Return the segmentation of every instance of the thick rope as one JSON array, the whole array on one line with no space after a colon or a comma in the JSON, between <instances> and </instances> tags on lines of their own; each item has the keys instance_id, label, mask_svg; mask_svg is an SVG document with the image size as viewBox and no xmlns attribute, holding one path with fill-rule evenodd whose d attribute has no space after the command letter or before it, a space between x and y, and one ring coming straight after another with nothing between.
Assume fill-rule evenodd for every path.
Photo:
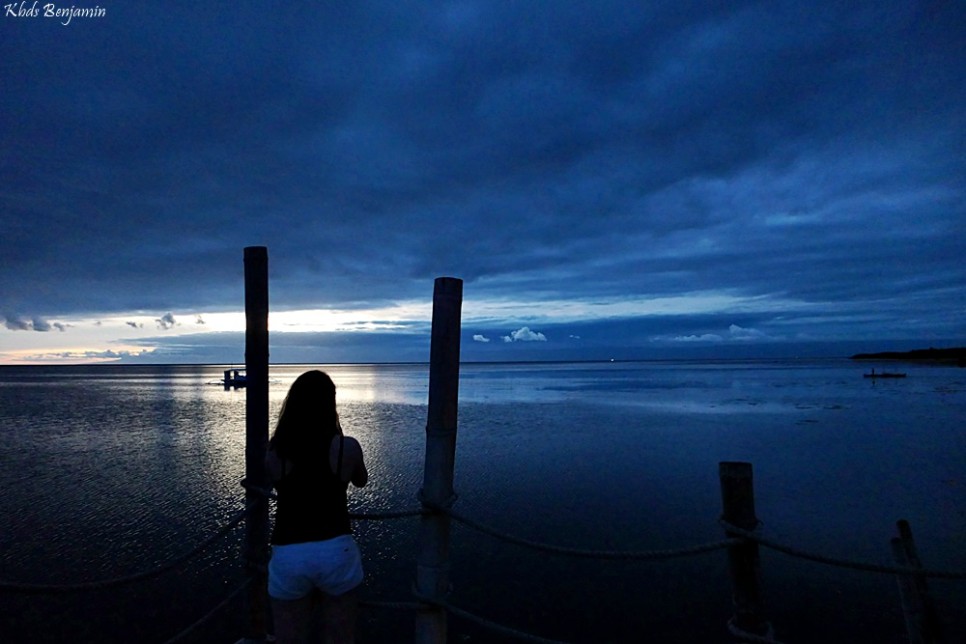
<instances>
[{"instance_id":1,"label":"thick rope","mask_svg":"<svg viewBox=\"0 0 966 644\"><path fill-rule=\"evenodd\" d=\"M274 500L277 499L277 495L269 488L264 488L253 484L248 481L246 477L240 481L240 485L246 490L257 494L265 498Z\"/></svg>"},{"instance_id":2,"label":"thick rope","mask_svg":"<svg viewBox=\"0 0 966 644\"><path fill-rule=\"evenodd\" d=\"M226 525L220 528L212 535L200 543L191 550L152 570L115 578L70 584L36 584L0 581L0 591L6 591L29 594L49 594L97 590L153 578L171 570L197 555L228 533L243 520L247 514L247 510L240 510Z\"/></svg>"},{"instance_id":3,"label":"thick rope","mask_svg":"<svg viewBox=\"0 0 966 644\"><path fill-rule=\"evenodd\" d=\"M505 636L520 640L534 642L541 644L571 644L568 642L544 638L509 627L500 624L481 617L459 608L444 600L427 596L420 593L414 585L413 592L419 602L416 606L416 609L441 608L456 616L483 627L488 630Z\"/></svg>"},{"instance_id":4,"label":"thick rope","mask_svg":"<svg viewBox=\"0 0 966 644\"><path fill-rule=\"evenodd\" d=\"M608 560L658 560L697 555L729 547L741 543L741 539L732 538L678 549L634 551L587 550L569 547L550 545L517 537L494 529L450 510L446 513L457 521L473 529L498 539L518 545L554 554L583 558L590 558Z\"/></svg>"},{"instance_id":5,"label":"thick rope","mask_svg":"<svg viewBox=\"0 0 966 644\"><path fill-rule=\"evenodd\" d=\"M180 632L171 638L165 641L164 644L174 644L188 636L203 625L219 611L229 604L232 600L249 586L251 582L251 578L249 578L238 587L226 596L223 600L213 607L210 611Z\"/></svg>"},{"instance_id":6,"label":"thick rope","mask_svg":"<svg viewBox=\"0 0 966 644\"><path fill-rule=\"evenodd\" d=\"M829 557L812 553L786 545L763 536L756 531L750 531L742 529L722 520L721 523L726 531L756 542L764 546L791 556L833 566L869 572L899 575L910 575L955 580L966 579L966 573L954 571L942 571L919 568L873 564Z\"/></svg>"},{"instance_id":7,"label":"thick rope","mask_svg":"<svg viewBox=\"0 0 966 644\"><path fill-rule=\"evenodd\" d=\"M456 616L483 627L493 632L522 641L533 642L540 644L570 644L564 641L548 639L496 623L468 612L462 609L458 608L447 602L440 604L449 612Z\"/></svg>"},{"instance_id":8,"label":"thick rope","mask_svg":"<svg viewBox=\"0 0 966 644\"><path fill-rule=\"evenodd\" d=\"M349 515L350 519L361 520L383 520L419 516L426 513L421 509L415 509L413 510L396 511L374 512L360 512L362 513L350 512Z\"/></svg>"},{"instance_id":9,"label":"thick rope","mask_svg":"<svg viewBox=\"0 0 966 644\"><path fill-rule=\"evenodd\" d=\"M759 635L743 630L736 625L733 617L728 621L727 626L730 633L743 642L749 642L755 644L783 644L779 641L774 639L774 631L771 623L766 623L767 631L765 635Z\"/></svg>"},{"instance_id":10,"label":"thick rope","mask_svg":"<svg viewBox=\"0 0 966 644\"><path fill-rule=\"evenodd\" d=\"M419 610L425 608L426 604L422 602L412 601L393 601L369 599L360 599L359 604L364 607L394 610Z\"/></svg>"}]
</instances>

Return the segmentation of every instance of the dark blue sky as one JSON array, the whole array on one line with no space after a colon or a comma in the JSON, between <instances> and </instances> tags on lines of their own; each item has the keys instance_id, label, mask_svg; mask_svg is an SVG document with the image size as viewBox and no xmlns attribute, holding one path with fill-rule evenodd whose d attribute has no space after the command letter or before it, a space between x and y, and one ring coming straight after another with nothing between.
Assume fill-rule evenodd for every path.
<instances>
[{"instance_id":1,"label":"dark blue sky","mask_svg":"<svg viewBox=\"0 0 966 644\"><path fill-rule=\"evenodd\" d=\"M282 361L425 360L433 279L444 274L464 278L464 358L491 359L841 354L882 347L966 344L966 243L966 4L959 2L360 2L316 4L109 2L100 17L55 18L3 15L0 24L0 361L88 360L241 361L237 312L243 308L242 248L255 244L269 247L273 312L293 311L289 319L273 318L273 358Z\"/></svg>"}]
</instances>

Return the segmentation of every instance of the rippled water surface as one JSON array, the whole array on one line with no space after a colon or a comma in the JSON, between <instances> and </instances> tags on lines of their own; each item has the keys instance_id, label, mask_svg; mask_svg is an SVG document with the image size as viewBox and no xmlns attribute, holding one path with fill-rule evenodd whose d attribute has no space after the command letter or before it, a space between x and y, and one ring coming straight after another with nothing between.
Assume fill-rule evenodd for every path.
<instances>
[{"instance_id":1,"label":"rippled water surface","mask_svg":"<svg viewBox=\"0 0 966 644\"><path fill-rule=\"evenodd\" d=\"M586 549L670 549L721 538L717 463L727 459L753 462L758 513L768 535L826 555L888 564L895 519L910 520L926 567L966 570L966 371L957 368L909 366L904 380L873 382L860 376L869 366L834 360L803 362L679 362L462 365L456 474L457 509L468 516L522 537ZM7 582L68 583L140 572L169 561L213 533L243 507L239 482L244 472L245 391L223 391L220 366L120 367L0 367L0 517L0 579ZM452 602L486 617L547 637L584 642L726 642L731 590L723 551L666 562L597 562L536 553L457 526L452 531ZM199 617L242 580L239 529L189 564L151 580L116 589L48 596L0 592L0 642L164 641ZM350 493L353 510L414 509L422 475L429 369L424 365L323 366L335 380L344 428L363 443L371 475L370 486ZM832 569L765 550L761 557L766 608L780 638L788 642L896 642L904 629L894 577ZM406 601L413 576L419 519L357 523L368 575L364 593L371 598ZM966 581L930 582L950 641L966 641ZM359 628L365 641L407 641L412 635L412 615L367 610ZM233 602L190 641L233 642L241 636L245 617L241 602ZM270 417L275 418L288 387L307 366L280 366L271 368ZM453 642L500 642L471 624L452 619Z\"/></svg>"}]
</instances>

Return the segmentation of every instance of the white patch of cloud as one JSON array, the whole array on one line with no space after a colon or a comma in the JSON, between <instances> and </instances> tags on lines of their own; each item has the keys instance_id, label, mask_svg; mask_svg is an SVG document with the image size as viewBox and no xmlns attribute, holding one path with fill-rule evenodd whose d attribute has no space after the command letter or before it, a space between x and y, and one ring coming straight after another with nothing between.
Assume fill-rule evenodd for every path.
<instances>
[{"instance_id":1,"label":"white patch of cloud","mask_svg":"<svg viewBox=\"0 0 966 644\"><path fill-rule=\"evenodd\" d=\"M571 339L580 340L581 338L581 336L577 335L569 335L570 340Z\"/></svg>"},{"instance_id":2,"label":"white patch of cloud","mask_svg":"<svg viewBox=\"0 0 966 644\"><path fill-rule=\"evenodd\" d=\"M489 343L490 339L483 335L479 334L475 334L472 338L474 341L484 343Z\"/></svg>"},{"instance_id":3,"label":"white patch of cloud","mask_svg":"<svg viewBox=\"0 0 966 644\"><path fill-rule=\"evenodd\" d=\"M708 333L698 335L694 334L685 336L676 336L672 338L655 338L659 340L668 340L680 343L710 343L733 342L745 342L759 340L769 339L768 335L754 328L745 328L738 325L731 324L726 334Z\"/></svg>"},{"instance_id":4,"label":"white patch of cloud","mask_svg":"<svg viewBox=\"0 0 966 644\"><path fill-rule=\"evenodd\" d=\"M33 363L91 362L105 362L116 361L126 358L136 358L154 353L155 349L133 350L122 350L118 351L107 349L109 350L70 350L40 353L23 356L22 361Z\"/></svg>"},{"instance_id":5,"label":"white patch of cloud","mask_svg":"<svg viewBox=\"0 0 966 644\"><path fill-rule=\"evenodd\" d=\"M506 336L502 336L502 338L505 343L516 342L528 342L537 341L544 342L548 340L543 333L531 331L529 327L524 326Z\"/></svg>"},{"instance_id":6,"label":"white patch of cloud","mask_svg":"<svg viewBox=\"0 0 966 644\"><path fill-rule=\"evenodd\" d=\"M750 328L744 328L734 324L729 326L729 337L732 339L742 341L764 339L768 337L766 334L758 330Z\"/></svg>"},{"instance_id":7,"label":"white patch of cloud","mask_svg":"<svg viewBox=\"0 0 966 644\"><path fill-rule=\"evenodd\" d=\"M719 291L699 291L685 295L660 297L622 296L596 296L591 299L541 300L538 311L533 309L532 301L505 299L483 299L466 303L463 318L463 322L492 323L497 321L519 319L520 311L526 311L528 322L564 323L585 321L589 319L685 315L718 314L733 312L747 313L761 310L771 312L776 310L797 311L809 307L800 301L758 296L741 296Z\"/></svg>"},{"instance_id":8,"label":"white patch of cloud","mask_svg":"<svg viewBox=\"0 0 966 644\"><path fill-rule=\"evenodd\" d=\"M681 336L677 336L673 338L673 342L692 343L705 343L721 342L725 339L721 335L713 334L707 333L709 334Z\"/></svg>"}]
</instances>

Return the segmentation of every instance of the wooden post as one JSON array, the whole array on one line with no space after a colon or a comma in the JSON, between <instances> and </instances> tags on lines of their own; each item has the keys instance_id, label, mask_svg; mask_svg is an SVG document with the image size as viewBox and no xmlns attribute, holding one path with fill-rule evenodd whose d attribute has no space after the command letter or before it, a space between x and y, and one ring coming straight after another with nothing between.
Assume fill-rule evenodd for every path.
<instances>
[{"instance_id":1,"label":"wooden post","mask_svg":"<svg viewBox=\"0 0 966 644\"><path fill-rule=\"evenodd\" d=\"M435 279L431 338L428 413L423 487L419 495L422 506L432 512L421 517L420 540L415 583L416 596L431 601L443 601L449 592L449 552L450 520L448 515L437 511L450 508L456 497L453 487L457 428L462 290L462 279L443 277ZM446 611L440 605L417 611L415 627L415 644L445 644L447 637Z\"/></svg>"},{"instance_id":2,"label":"wooden post","mask_svg":"<svg viewBox=\"0 0 966 644\"><path fill-rule=\"evenodd\" d=\"M899 587L900 600L906 627L907 635L909 644L925 644L922 632L922 606L913 579L911 575L897 575L896 579ZM901 538L897 537L890 539L894 560L898 566L909 567L910 563Z\"/></svg>"},{"instance_id":3,"label":"wooden post","mask_svg":"<svg viewBox=\"0 0 966 644\"><path fill-rule=\"evenodd\" d=\"M267 579L269 508L268 499L251 488L267 489L269 485L264 465L268 440L268 371L269 353L268 330L268 260L266 247L246 247L244 251L245 279L246 340L245 351L247 383L246 410L245 476L250 486L246 491L246 505L248 512L246 523L245 558L252 581L249 590L249 620L247 641L265 642L268 629Z\"/></svg>"},{"instance_id":4,"label":"wooden post","mask_svg":"<svg viewBox=\"0 0 966 644\"><path fill-rule=\"evenodd\" d=\"M940 644L942 640L940 624L934 603L928 592L926 577L919 575L898 575L897 579L908 636L910 644ZM904 520L898 520L897 525L899 536L890 540L896 565L907 567L923 568L914 541L910 524Z\"/></svg>"},{"instance_id":5,"label":"wooden post","mask_svg":"<svg viewBox=\"0 0 966 644\"><path fill-rule=\"evenodd\" d=\"M729 568L733 583L734 625L741 630L757 635L765 635L770 628L764 617L761 593L759 546L756 542L748 541L728 547ZM719 467L719 478L721 490L724 521L744 530L753 531L759 524L755 513L752 464L742 462L720 462ZM730 537L741 536L726 529L726 534Z\"/></svg>"}]
</instances>

